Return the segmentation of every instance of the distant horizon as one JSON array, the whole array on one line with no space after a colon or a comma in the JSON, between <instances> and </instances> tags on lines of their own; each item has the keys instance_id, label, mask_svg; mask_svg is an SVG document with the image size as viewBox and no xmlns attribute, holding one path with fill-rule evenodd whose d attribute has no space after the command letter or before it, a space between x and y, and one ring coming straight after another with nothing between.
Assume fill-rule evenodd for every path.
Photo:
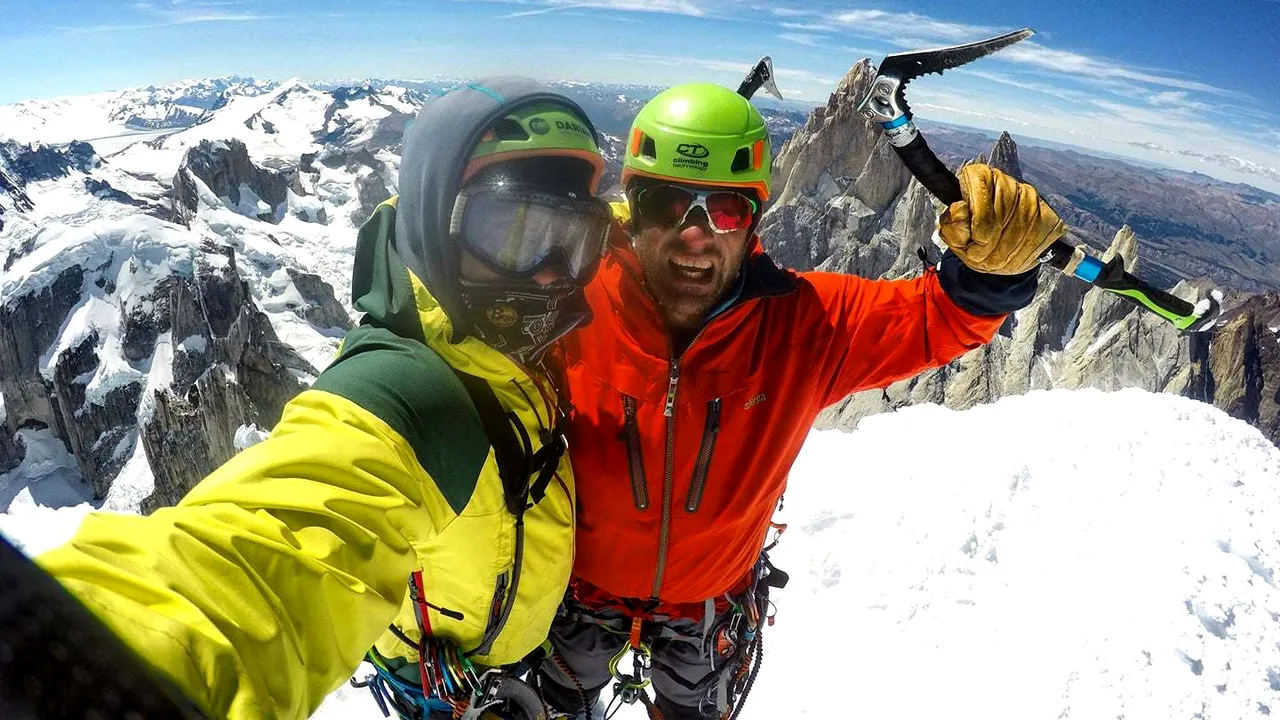
<instances>
[{"instance_id":1,"label":"distant horizon","mask_svg":"<svg viewBox=\"0 0 1280 720\"><path fill-rule=\"evenodd\" d=\"M980 134L995 136L1007 131L1017 144L1056 150L1065 148L1103 159L1130 163L1139 167L1206 177L1221 183L1246 186L1263 193L1280 203L1280 182L1273 189L1253 182L1227 177L1197 169L1189 169L1153 159L1078 144L1036 135L1021 129L1011 130L1007 127L987 127L915 114L927 130L930 123ZM360 77L340 76L308 78L299 76L276 78L235 72L203 77L189 77L166 83L147 83L125 87L106 89L85 93L26 99L1 105L19 105L25 103L53 102L73 98L104 94L115 94L152 88L159 89L220 80L236 80L258 83L271 83L282 86L294 80L311 87L338 87L371 84L445 84L466 82L476 78L458 75L434 74L411 77L377 76ZM542 81L552 84L639 88L657 91L669 86L655 83L612 81L587 81L563 78L549 78ZM753 99L768 107L779 107L794 112L805 113L825 104L826 100L809 99L799 100L787 98L780 102L774 98L760 95ZM0 126L0 142L5 140L4 128ZM138 131L153 134L156 130Z\"/></svg>"},{"instance_id":2,"label":"distant horizon","mask_svg":"<svg viewBox=\"0 0 1280 720\"><path fill-rule=\"evenodd\" d=\"M44 0L39 3L13 3L0 30L0 67L15 68L0 85L0 103L223 75L283 78L474 77L513 72L538 79L664 86L693 80L735 86L761 54L772 56L779 87L786 98L820 103L860 57L877 64L888 54L968 43L1029 26L1037 35L969 65L913 81L908 102L924 118L988 130L1013 132L1280 192L1280 72L1276 52L1280 28L1280 0L1227 0L1171 6L1163 0L1079 4L1006 0L754 0L366 0L104 0L96 3Z\"/></svg>"}]
</instances>

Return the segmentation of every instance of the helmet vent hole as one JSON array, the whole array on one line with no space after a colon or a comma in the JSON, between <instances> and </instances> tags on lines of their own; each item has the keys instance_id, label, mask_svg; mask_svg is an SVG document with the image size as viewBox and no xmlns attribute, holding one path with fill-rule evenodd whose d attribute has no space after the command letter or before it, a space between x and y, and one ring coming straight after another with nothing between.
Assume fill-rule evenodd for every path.
<instances>
[{"instance_id":1,"label":"helmet vent hole","mask_svg":"<svg viewBox=\"0 0 1280 720\"><path fill-rule=\"evenodd\" d=\"M498 140L506 141L509 140L528 140L530 137L529 133L515 120L511 118L503 118L494 122L492 126L492 130L496 135Z\"/></svg>"},{"instance_id":2,"label":"helmet vent hole","mask_svg":"<svg viewBox=\"0 0 1280 720\"><path fill-rule=\"evenodd\" d=\"M656 159L657 156L655 143L652 137L645 136L641 149L641 155L649 159Z\"/></svg>"},{"instance_id":3,"label":"helmet vent hole","mask_svg":"<svg viewBox=\"0 0 1280 720\"><path fill-rule=\"evenodd\" d=\"M751 169L752 163L750 148L744 147L738 150L735 155L731 167L731 172L737 173Z\"/></svg>"}]
</instances>

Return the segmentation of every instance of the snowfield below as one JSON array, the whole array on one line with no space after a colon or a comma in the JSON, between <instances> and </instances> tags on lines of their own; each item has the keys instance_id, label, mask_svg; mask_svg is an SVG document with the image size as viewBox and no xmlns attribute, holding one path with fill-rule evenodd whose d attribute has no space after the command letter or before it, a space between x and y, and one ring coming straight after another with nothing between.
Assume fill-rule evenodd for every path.
<instances>
[{"instance_id":1,"label":"snowfield below","mask_svg":"<svg viewBox=\"0 0 1280 720\"><path fill-rule=\"evenodd\" d=\"M1207 405L1179 397L1132 390L1113 392L1039 391L962 412L926 405L865 419L855 433L813 432L793 470L781 520L790 524L773 560L792 575L788 588L775 593L777 624L765 632L765 662L743 717L981 718L985 720L1140 719L1236 720L1280 714L1280 451L1252 427ZM35 553L63 541L89 506L53 507L74 500L74 462L44 443L21 468L0 477L1 530ZM317 718L382 718L366 691L342 688L317 713ZM619 713L619 718L643 718L637 706Z\"/></svg>"}]
</instances>

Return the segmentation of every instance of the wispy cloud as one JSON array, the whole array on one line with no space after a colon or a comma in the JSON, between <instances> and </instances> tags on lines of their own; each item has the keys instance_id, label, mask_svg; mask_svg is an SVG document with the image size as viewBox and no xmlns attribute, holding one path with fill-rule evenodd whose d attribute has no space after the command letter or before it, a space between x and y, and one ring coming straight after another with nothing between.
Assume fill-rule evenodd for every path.
<instances>
[{"instance_id":1,"label":"wispy cloud","mask_svg":"<svg viewBox=\"0 0 1280 720\"><path fill-rule=\"evenodd\" d=\"M659 13L700 17L708 14L704 8L692 0L463 0L470 2L482 2L509 5L533 7L533 10L514 12L500 17L505 18L512 18L543 14L560 10L585 8L616 11Z\"/></svg>"},{"instance_id":2,"label":"wispy cloud","mask_svg":"<svg viewBox=\"0 0 1280 720\"><path fill-rule=\"evenodd\" d=\"M832 32L835 28L832 24L824 23L809 23L783 22L779 24L786 29L807 32L817 32L828 33Z\"/></svg>"},{"instance_id":3,"label":"wispy cloud","mask_svg":"<svg viewBox=\"0 0 1280 720\"><path fill-rule=\"evenodd\" d=\"M911 12L902 13L871 9L845 11L831 16L830 20L855 33L873 37L899 37L906 31L915 36L937 40L967 42L997 33L998 29L987 26L945 21Z\"/></svg>"},{"instance_id":4,"label":"wispy cloud","mask_svg":"<svg viewBox=\"0 0 1280 720\"><path fill-rule=\"evenodd\" d=\"M1181 157L1214 164L1226 169L1239 173L1261 177L1280 182L1280 167L1274 167L1248 159L1222 153L1204 153L1196 150L1182 149L1174 149L1152 142L1129 142L1132 146L1159 153Z\"/></svg>"},{"instance_id":5,"label":"wispy cloud","mask_svg":"<svg viewBox=\"0 0 1280 720\"><path fill-rule=\"evenodd\" d=\"M583 6L579 4L573 4L571 5L557 5L531 10L527 10L514 12L504 15L498 16L498 19L508 19L541 15L550 13L561 12L576 9Z\"/></svg>"},{"instance_id":6,"label":"wispy cloud","mask_svg":"<svg viewBox=\"0 0 1280 720\"><path fill-rule=\"evenodd\" d=\"M1069 101L1080 101L1090 99L1090 95L1084 92L1066 89L1052 85L1021 80L1007 74L964 68L948 71L953 73L973 76L1004 85L1032 91Z\"/></svg>"},{"instance_id":7,"label":"wispy cloud","mask_svg":"<svg viewBox=\"0 0 1280 720\"><path fill-rule=\"evenodd\" d=\"M736 84L753 66L756 58L735 60L701 57L691 57L663 54L619 53L606 53L595 56L602 61L622 61L649 66L678 68L681 73L672 76L688 79L691 70L700 70L719 75L719 80ZM793 68L775 66L775 75L783 95L789 99L799 99L809 97L824 97L840 80L828 74Z\"/></svg>"},{"instance_id":8,"label":"wispy cloud","mask_svg":"<svg viewBox=\"0 0 1280 720\"><path fill-rule=\"evenodd\" d=\"M273 17L248 10L238 9L246 5L242 2L187 0L170 0L162 3L138 2L132 5L138 16L137 22L127 23L61 27L61 31L76 33L94 33L146 29L198 23L219 22L242 22L266 20Z\"/></svg>"},{"instance_id":9,"label":"wispy cloud","mask_svg":"<svg viewBox=\"0 0 1280 720\"><path fill-rule=\"evenodd\" d=\"M783 40L811 47L818 47L823 45L824 37L819 35L807 33L780 33L777 37Z\"/></svg>"},{"instance_id":10,"label":"wispy cloud","mask_svg":"<svg viewBox=\"0 0 1280 720\"><path fill-rule=\"evenodd\" d=\"M1217 86L1147 70L1129 67L1111 60L1092 57L1069 51L1049 48L1027 40L1004 50L997 57L1005 61L1034 66L1057 74L1104 81L1129 81L1231 97L1241 97L1240 93L1229 91Z\"/></svg>"},{"instance_id":11,"label":"wispy cloud","mask_svg":"<svg viewBox=\"0 0 1280 720\"><path fill-rule=\"evenodd\" d=\"M895 12L878 9L858 9L825 14L783 9L782 16L790 18L782 27L796 32L779 35L783 39L810 45L816 33L848 35L879 39L899 48L920 49L975 41L1010 29L977 24L949 21L912 12ZM1134 83L1177 91L1191 91L1245 100L1250 98L1217 86L1158 70L1128 66L1115 60L1047 47L1029 40L1000 51L994 58L1034 68L1042 72L1105 88L1114 92L1135 92ZM1186 106L1192 99L1166 96L1170 104ZM1158 96L1153 103L1162 102Z\"/></svg>"},{"instance_id":12,"label":"wispy cloud","mask_svg":"<svg viewBox=\"0 0 1280 720\"><path fill-rule=\"evenodd\" d=\"M1280 190L1280 153L1266 135L1230 131L1225 125L1181 106L1150 106L1142 97L1126 102L1088 97L1088 101L1074 103L1071 112L1060 112L1029 97L1018 103L994 93L977 97L935 85L926 97L916 97L912 108L928 117L997 130L1019 128L1028 135L1141 158L1185 170L1198 170L1223 178Z\"/></svg>"}]
</instances>

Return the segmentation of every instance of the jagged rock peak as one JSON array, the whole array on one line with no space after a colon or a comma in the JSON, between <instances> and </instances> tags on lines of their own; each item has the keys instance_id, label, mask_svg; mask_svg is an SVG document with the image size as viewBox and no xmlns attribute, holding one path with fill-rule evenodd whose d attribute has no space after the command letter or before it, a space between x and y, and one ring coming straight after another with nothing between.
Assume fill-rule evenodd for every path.
<instances>
[{"instance_id":1,"label":"jagged rock peak","mask_svg":"<svg viewBox=\"0 0 1280 720\"><path fill-rule=\"evenodd\" d=\"M199 192L193 181L196 177L231 209L243 215L275 223L282 219L287 201L287 193L292 173L261 167L253 163L243 142L237 139L214 141L202 140L199 144L188 149L174 182L173 195L174 221L187 225L199 206ZM246 188L251 194L242 193Z\"/></svg>"},{"instance_id":2,"label":"jagged rock peak","mask_svg":"<svg viewBox=\"0 0 1280 720\"><path fill-rule=\"evenodd\" d=\"M86 173L103 163L90 144L74 140L63 149L41 143L23 144L4 140L0 145L0 172L7 166L9 170L8 179L0 181L4 186L17 185L65 177L75 171Z\"/></svg>"},{"instance_id":3,"label":"jagged rock peak","mask_svg":"<svg viewBox=\"0 0 1280 720\"><path fill-rule=\"evenodd\" d=\"M832 115L846 108L850 111L864 98L876 75L876 68L868 59L864 58L853 65L838 84L834 92L830 95L826 107L818 107L810 119L809 125L813 126L815 122Z\"/></svg>"},{"instance_id":4,"label":"jagged rock peak","mask_svg":"<svg viewBox=\"0 0 1280 720\"><path fill-rule=\"evenodd\" d=\"M774 206L784 204L791 196L817 192L825 176L827 185L845 187L862 175L881 135L880 128L857 113L856 107L871 86L876 70L867 60L854 64L830 96L827 104L814 109L803 128L787 141L775 157L773 181L777 195ZM889 175L902 175L900 185L905 186L906 171ZM901 162L894 158L894 165L901 166Z\"/></svg>"},{"instance_id":5,"label":"jagged rock peak","mask_svg":"<svg viewBox=\"0 0 1280 720\"><path fill-rule=\"evenodd\" d=\"M1131 227L1126 224L1122 226L1116 234L1110 246L1103 255L1103 260L1108 261L1118 254L1123 258L1126 271L1133 273L1137 265L1138 253L1138 245L1137 238Z\"/></svg>"},{"instance_id":6,"label":"jagged rock peak","mask_svg":"<svg viewBox=\"0 0 1280 720\"><path fill-rule=\"evenodd\" d=\"M991 151L989 165L1002 171L1019 180L1023 179L1018 156L1017 145L1008 132L1002 132Z\"/></svg>"}]
</instances>

